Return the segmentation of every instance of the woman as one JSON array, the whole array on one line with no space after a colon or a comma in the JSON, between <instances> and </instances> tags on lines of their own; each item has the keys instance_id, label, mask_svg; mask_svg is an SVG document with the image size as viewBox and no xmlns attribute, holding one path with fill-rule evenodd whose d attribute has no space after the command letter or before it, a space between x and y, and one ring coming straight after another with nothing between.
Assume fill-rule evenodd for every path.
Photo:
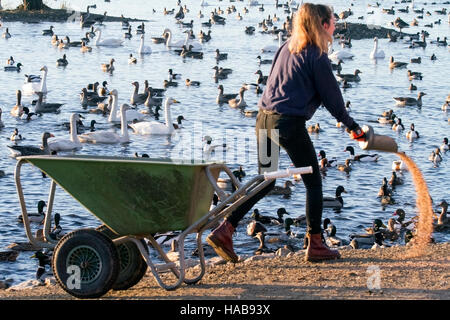
<instances>
[{"instance_id":1,"label":"woman","mask_svg":"<svg viewBox=\"0 0 450 320\"><path fill-rule=\"evenodd\" d=\"M313 166L313 173L301 176L306 188L306 199L307 239L308 245L305 258L308 262L340 258L338 250L331 250L322 242L321 235L322 204L323 200L321 177L315 150L304 123L311 118L322 103L332 115L349 129L351 138L365 141L365 135L357 123L348 115L339 86L334 76L328 56L328 44L332 42L335 25L335 19L332 11L328 6L305 3L294 18L292 37L281 46L275 55L265 91L259 103L259 111L256 123L256 131L258 146L258 157L259 167L261 172L277 170L278 166L279 146L283 147L296 167ZM228 216L207 238L208 243L226 260L236 262L238 258L234 252L231 237L239 221L251 208L254 204L268 193L275 184L275 181Z\"/></svg>"}]
</instances>

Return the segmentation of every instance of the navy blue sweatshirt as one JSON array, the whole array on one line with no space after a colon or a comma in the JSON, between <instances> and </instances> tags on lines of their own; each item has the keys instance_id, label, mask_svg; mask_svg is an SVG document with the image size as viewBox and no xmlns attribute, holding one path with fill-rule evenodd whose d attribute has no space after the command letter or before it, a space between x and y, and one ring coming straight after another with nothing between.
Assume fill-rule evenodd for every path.
<instances>
[{"instance_id":1,"label":"navy blue sweatshirt","mask_svg":"<svg viewBox=\"0 0 450 320\"><path fill-rule=\"evenodd\" d=\"M327 54L321 53L319 48L313 45L307 45L298 55L290 53L288 46L289 39L279 49L274 58L272 66L263 95L258 104L260 109L280 114L294 116L303 116L307 120L311 119L318 107L323 104L332 115L350 129L353 129L357 124L346 110L340 89L336 79L332 71L331 64Z\"/></svg>"}]
</instances>

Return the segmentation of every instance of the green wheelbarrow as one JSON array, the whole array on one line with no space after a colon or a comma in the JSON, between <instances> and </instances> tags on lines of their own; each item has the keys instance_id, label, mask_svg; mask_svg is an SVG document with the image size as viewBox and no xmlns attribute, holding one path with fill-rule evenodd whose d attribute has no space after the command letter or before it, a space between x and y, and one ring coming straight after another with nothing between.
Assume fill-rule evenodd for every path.
<instances>
[{"instance_id":1,"label":"green wheelbarrow","mask_svg":"<svg viewBox=\"0 0 450 320\"><path fill-rule=\"evenodd\" d=\"M167 290L177 289L182 283L194 284L203 277L206 267L202 243L202 233L215 225L225 216L266 186L274 179L313 172L311 167L290 169L257 175L244 184L240 183L225 164L210 163L197 161L177 161L169 159L161 159L91 156L29 156L18 158L15 173L16 185L26 234L31 244L37 247L54 249L52 267L57 281L65 291L78 298L94 298L102 296L111 289L124 290L133 286L141 280L149 266L159 286ZM43 231L43 240L35 238L31 231L20 178L21 166L27 162L38 168L52 179ZM56 184L66 191L104 224L95 229L90 228L78 229L67 234L58 241L49 236ZM186 277L186 264L184 252L185 237L190 234L196 234L196 242L200 264L198 274L192 278ZM182 231L178 237L178 261L171 261L154 237L155 233ZM236 190L229 195L217 185L218 176L223 172L229 177ZM161 263L153 264L146 239L156 251ZM211 203L215 191L221 201L211 210ZM169 271L176 276L169 281L160 276Z\"/></svg>"}]
</instances>

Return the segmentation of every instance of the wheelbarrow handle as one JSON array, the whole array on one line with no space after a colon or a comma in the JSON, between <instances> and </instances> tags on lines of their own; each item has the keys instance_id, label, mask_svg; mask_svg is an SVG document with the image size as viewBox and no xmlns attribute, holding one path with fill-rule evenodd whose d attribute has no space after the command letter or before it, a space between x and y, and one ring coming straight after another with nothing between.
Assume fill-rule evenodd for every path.
<instances>
[{"instance_id":1,"label":"wheelbarrow handle","mask_svg":"<svg viewBox=\"0 0 450 320\"><path fill-rule=\"evenodd\" d=\"M275 179L280 178L284 178L299 174L309 174L313 172L312 165L307 167L292 168L290 169L280 170L272 172L268 172L264 173L264 179L267 180Z\"/></svg>"}]
</instances>

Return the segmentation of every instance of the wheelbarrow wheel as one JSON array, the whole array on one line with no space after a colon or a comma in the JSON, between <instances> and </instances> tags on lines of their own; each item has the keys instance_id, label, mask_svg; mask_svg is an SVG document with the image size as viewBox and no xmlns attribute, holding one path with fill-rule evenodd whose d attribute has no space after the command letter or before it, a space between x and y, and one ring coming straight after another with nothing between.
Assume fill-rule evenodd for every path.
<instances>
[{"instance_id":1,"label":"wheelbarrow wheel","mask_svg":"<svg viewBox=\"0 0 450 320\"><path fill-rule=\"evenodd\" d=\"M55 248L53 256L53 272L57 281L64 290L75 297L82 298L97 298L107 293L113 286L119 274L120 267L118 254L113 242L106 236L100 232L92 229L79 229L64 236L58 243Z\"/></svg>"},{"instance_id":2,"label":"wheelbarrow wheel","mask_svg":"<svg viewBox=\"0 0 450 320\"><path fill-rule=\"evenodd\" d=\"M116 245L116 247L120 262L120 271L117 279L113 286L113 290L125 290L130 288L137 284L144 276L148 267L146 262L143 258L136 244L131 241L126 242ZM112 239L119 237L105 225L103 225L95 229ZM146 250L147 255L149 253L148 248L144 240L140 240Z\"/></svg>"}]
</instances>

